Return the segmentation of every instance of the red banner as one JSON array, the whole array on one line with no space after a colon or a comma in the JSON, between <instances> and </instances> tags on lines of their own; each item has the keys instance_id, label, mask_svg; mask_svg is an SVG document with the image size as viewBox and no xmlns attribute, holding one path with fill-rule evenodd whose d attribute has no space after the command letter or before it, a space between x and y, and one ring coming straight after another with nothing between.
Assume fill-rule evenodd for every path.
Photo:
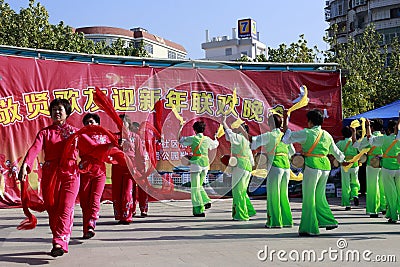
<instances>
[{"instance_id":1,"label":"red banner","mask_svg":"<svg viewBox=\"0 0 400 267\"><path fill-rule=\"evenodd\" d=\"M235 121L234 114L250 125L250 135L256 135L269 130L266 123L268 109L280 103L287 108L294 104L291 102L299 96L301 85L307 85L309 102L308 106L292 113L290 128L296 130L306 127L306 113L309 109L318 108L324 110L326 117L323 127L336 138L340 135L342 115L340 72L294 71L242 71L231 69L198 69L181 67L159 68L126 66L70 62L8 56L0 56L0 133L1 137L0 156L0 198L3 204L12 205L19 194L19 186L14 179L23 158L40 129L50 124L49 103L55 98L68 98L72 105L72 113L68 120L73 126L82 127L82 117L89 112L99 113L101 120L101 125L114 132L118 131L114 122L96 106L93 100L94 87L100 87L111 100L117 113L126 113L133 121L150 123L160 132L161 137L156 156L158 171L171 172L172 168L180 164L180 159L189 151L178 144L177 135L179 121L171 110L174 106L187 123L184 128L183 135L193 134L192 125L195 120L201 118L207 122L206 135L213 137L218 128L224 112L230 109L232 114L228 114L228 122ZM224 170L218 159L220 155L229 153L229 144L221 137L219 147L212 157L211 170ZM31 178L40 177L40 163L43 157L39 157ZM233 98L234 89L237 93L237 102Z\"/></svg>"}]
</instances>

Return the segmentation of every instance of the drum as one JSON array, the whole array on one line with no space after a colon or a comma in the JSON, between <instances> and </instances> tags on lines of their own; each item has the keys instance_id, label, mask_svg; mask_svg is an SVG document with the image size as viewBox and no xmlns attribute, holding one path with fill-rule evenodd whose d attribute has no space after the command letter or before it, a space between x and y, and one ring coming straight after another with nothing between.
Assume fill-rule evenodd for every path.
<instances>
[{"instance_id":1,"label":"drum","mask_svg":"<svg viewBox=\"0 0 400 267\"><path fill-rule=\"evenodd\" d=\"M236 157L232 156L231 156L229 160L228 165L231 167L235 167L237 165L238 161Z\"/></svg>"},{"instance_id":2,"label":"drum","mask_svg":"<svg viewBox=\"0 0 400 267\"><path fill-rule=\"evenodd\" d=\"M236 166L238 162L236 157L229 155L223 155L220 160L221 160L221 161L225 166L234 167Z\"/></svg>"},{"instance_id":3,"label":"drum","mask_svg":"<svg viewBox=\"0 0 400 267\"><path fill-rule=\"evenodd\" d=\"M191 165L190 164L190 160L192 156L186 155L182 157L181 160L182 165L187 166Z\"/></svg>"},{"instance_id":4,"label":"drum","mask_svg":"<svg viewBox=\"0 0 400 267\"><path fill-rule=\"evenodd\" d=\"M364 154L360 157L359 162L360 163L364 164L367 160L368 158L366 154Z\"/></svg>"},{"instance_id":5,"label":"drum","mask_svg":"<svg viewBox=\"0 0 400 267\"><path fill-rule=\"evenodd\" d=\"M371 158L370 163L371 167L376 168L381 168L381 158L382 160L381 156L373 156L375 157Z\"/></svg>"},{"instance_id":6,"label":"drum","mask_svg":"<svg viewBox=\"0 0 400 267\"><path fill-rule=\"evenodd\" d=\"M258 169L266 169L268 164L268 157L266 153L256 153L254 157L255 164L255 168Z\"/></svg>"},{"instance_id":7,"label":"drum","mask_svg":"<svg viewBox=\"0 0 400 267\"><path fill-rule=\"evenodd\" d=\"M304 156L302 154L298 153L297 153L293 155L291 159L291 164L292 162L293 167L298 168L296 169L304 168Z\"/></svg>"}]
</instances>

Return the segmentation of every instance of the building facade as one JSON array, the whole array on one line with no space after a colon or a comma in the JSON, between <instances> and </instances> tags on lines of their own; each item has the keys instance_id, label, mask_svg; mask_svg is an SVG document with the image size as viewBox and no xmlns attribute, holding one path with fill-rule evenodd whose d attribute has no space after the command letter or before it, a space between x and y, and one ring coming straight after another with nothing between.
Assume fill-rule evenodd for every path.
<instances>
[{"instance_id":1,"label":"building facade","mask_svg":"<svg viewBox=\"0 0 400 267\"><path fill-rule=\"evenodd\" d=\"M95 42L99 42L104 41L108 46L120 38L121 40L125 41L126 46L128 46L130 42L134 42L138 47L142 41L145 49L151 57L157 58L180 59L186 58L187 52L183 46L148 32L142 28L134 28L130 30L112 27L98 26L88 27L77 28L75 32L82 32L86 38Z\"/></svg>"},{"instance_id":2,"label":"building facade","mask_svg":"<svg viewBox=\"0 0 400 267\"><path fill-rule=\"evenodd\" d=\"M239 33L237 33L236 28L232 28L232 37L226 36L222 36L214 37L210 39L208 30L206 30L206 42L201 44L202 49L205 50L205 60L229 61L236 60L244 56L254 60L259 55L263 55L267 58L267 48L265 44L259 41L259 34L256 30L254 21L250 19L238 20L238 25Z\"/></svg>"},{"instance_id":3,"label":"building facade","mask_svg":"<svg viewBox=\"0 0 400 267\"><path fill-rule=\"evenodd\" d=\"M382 45L389 45L394 38L400 38L400 0L331 0L326 1L325 14L326 21L332 26L336 24L338 27L338 31L337 38L339 43L347 43L349 37L357 38L357 36L361 35L369 24L374 24L376 31L382 35ZM331 38L334 33L330 30L328 30L328 34Z\"/></svg>"}]
</instances>

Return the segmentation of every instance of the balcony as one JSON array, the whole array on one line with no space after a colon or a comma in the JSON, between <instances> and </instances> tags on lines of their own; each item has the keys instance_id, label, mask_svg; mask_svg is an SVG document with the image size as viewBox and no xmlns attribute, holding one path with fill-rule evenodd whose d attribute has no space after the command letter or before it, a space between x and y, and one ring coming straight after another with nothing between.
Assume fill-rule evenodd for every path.
<instances>
[{"instance_id":1,"label":"balcony","mask_svg":"<svg viewBox=\"0 0 400 267\"><path fill-rule=\"evenodd\" d=\"M399 4L399 1L397 0L371 0L369 5L370 9L380 8L381 7L385 7L393 5Z\"/></svg>"},{"instance_id":2,"label":"balcony","mask_svg":"<svg viewBox=\"0 0 400 267\"><path fill-rule=\"evenodd\" d=\"M376 30L380 30L389 28L400 27L400 18L396 18L396 19L385 20L379 21L375 21L373 22L375 26Z\"/></svg>"}]
</instances>

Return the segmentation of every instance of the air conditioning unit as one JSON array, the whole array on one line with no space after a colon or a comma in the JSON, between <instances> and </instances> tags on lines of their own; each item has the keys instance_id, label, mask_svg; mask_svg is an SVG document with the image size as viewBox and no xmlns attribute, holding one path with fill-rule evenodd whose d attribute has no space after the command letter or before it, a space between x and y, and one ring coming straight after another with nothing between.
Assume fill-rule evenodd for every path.
<instances>
[{"instance_id":1,"label":"air conditioning unit","mask_svg":"<svg viewBox=\"0 0 400 267\"><path fill-rule=\"evenodd\" d=\"M222 36L221 39L222 41L227 40L228 40L228 36Z\"/></svg>"}]
</instances>

